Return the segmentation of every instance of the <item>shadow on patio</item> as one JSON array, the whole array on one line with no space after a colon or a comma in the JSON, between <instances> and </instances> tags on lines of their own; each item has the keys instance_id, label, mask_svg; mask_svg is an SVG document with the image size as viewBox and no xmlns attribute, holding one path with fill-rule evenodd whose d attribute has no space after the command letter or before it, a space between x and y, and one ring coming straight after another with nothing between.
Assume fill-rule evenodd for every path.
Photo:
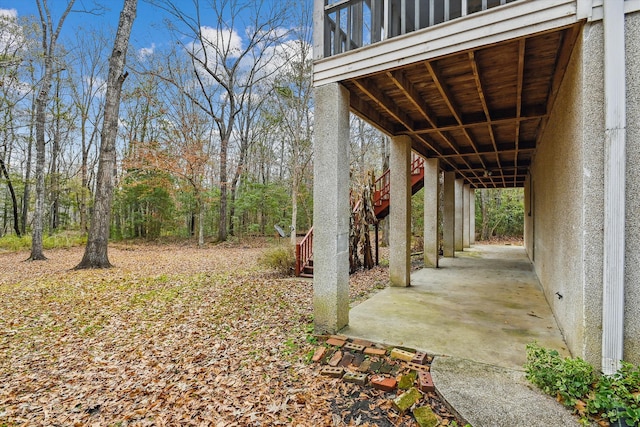
<instances>
[{"instance_id":1,"label":"shadow on patio","mask_svg":"<svg viewBox=\"0 0 640 427\"><path fill-rule=\"evenodd\" d=\"M521 370L526 360L525 345L535 340L545 347L557 349L562 354L570 355L523 247L496 245L475 245L471 248L456 254L456 258L441 258L439 269L423 269L412 273L410 288L387 288L351 309L349 325L340 333L390 345L400 345L425 351L432 355L446 355L513 369Z\"/></svg>"}]
</instances>

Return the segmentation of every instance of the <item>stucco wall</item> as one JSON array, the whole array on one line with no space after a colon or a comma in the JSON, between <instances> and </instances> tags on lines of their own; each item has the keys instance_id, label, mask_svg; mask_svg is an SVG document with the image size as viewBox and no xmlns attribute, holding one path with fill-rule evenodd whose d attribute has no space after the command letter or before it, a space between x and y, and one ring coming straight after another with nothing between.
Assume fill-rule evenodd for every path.
<instances>
[{"instance_id":1,"label":"stucco wall","mask_svg":"<svg viewBox=\"0 0 640 427\"><path fill-rule=\"evenodd\" d=\"M534 233L532 249L535 253L534 267L544 289L546 296L572 354L581 356L584 331L583 318L583 269L582 248L583 244L582 223L583 177L582 128L583 120L582 107L583 103L582 80L582 43L578 40L543 135L538 146L531 170L531 177L533 181L534 201L532 208Z\"/></svg>"},{"instance_id":2,"label":"stucco wall","mask_svg":"<svg viewBox=\"0 0 640 427\"><path fill-rule=\"evenodd\" d=\"M583 31L582 45L583 77L582 83L584 99L589 101L584 103L583 122L583 174L584 198L583 211L584 245L582 249L583 263L583 281L581 285L584 291L584 340L581 351L577 353L596 366L601 367L602 337L602 295L604 236L603 232L604 212L604 143L605 139L604 92L604 62L603 58L604 38L602 21L591 24L587 24Z\"/></svg>"},{"instance_id":3,"label":"stucco wall","mask_svg":"<svg viewBox=\"0 0 640 427\"><path fill-rule=\"evenodd\" d=\"M626 218L626 260L625 297L626 301L625 320L625 344L624 351L626 360L635 364L640 364L640 11L626 16L626 67L627 132L626 137L627 149Z\"/></svg>"},{"instance_id":4,"label":"stucco wall","mask_svg":"<svg viewBox=\"0 0 640 427\"><path fill-rule=\"evenodd\" d=\"M534 254L534 267L572 354L583 357L599 368L601 361L604 198L604 71L603 52L604 44L603 25L601 21L586 24L573 52L571 60L531 168L533 219L525 221L526 248L531 258ZM626 15L627 145L627 167L625 295L625 360L637 364L640 360L640 13ZM556 292L562 295L562 300L556 296Z\"/></svg>"}]
</instances>

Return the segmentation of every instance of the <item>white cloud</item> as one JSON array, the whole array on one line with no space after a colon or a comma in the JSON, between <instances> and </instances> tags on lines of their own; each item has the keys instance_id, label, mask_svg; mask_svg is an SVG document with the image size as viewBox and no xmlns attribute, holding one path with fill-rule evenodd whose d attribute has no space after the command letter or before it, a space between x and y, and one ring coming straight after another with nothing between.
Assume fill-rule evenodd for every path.
<instances>
[{"instance_id":1,"label":"white cloud","mask_svg":"<svg viewBox=\"0 0 640 427\"><path fill-rule=\"evenodd\" d=\"M144 47L139 49L138 51L138 55L139 59L143 60L153 55L155 51L156 46L153 42L150 47Z\"/></svg>"},{"instance_id":2,"label":"white cloud","mask_svg":"<svg viewBox=\"0 0 640 427\"><path fill-rule=\"evenodd\" d=\"M106 94L106 80L100 77L85 77L85 83L91 87L91 92L96 94L97 96L102 97Z\"/></svg>"},{"instance_id":3,"label":"white cloud","mask_svg":"<svg viewBox=\"0 0 640 427\"><path fill-rule=\"evenodd\" d=\"M21 51L25 43L22 27L17 22L17 11L14 9L0 9L0 54L7 56L11 56L18 55L18 52Z\"/></svg>"},{"instance_id":4,"label":"white cloud","mask_svg":"<svg viewBox=\"0 0 640 427\"><path fill-rule=\"evenodd\" d=\"M0 7L0 16L2 17L6 17L16 19L18 14L16 9L1 9Z\"/></svg>"},{"instance_id":5,"label":"white cloud","mask_svg":"<svg viewBox=\"0 0 640 427\"><path fill-rule=\"evenodd\" d=\"M206 44L205 49L211 54L218 58L223 57L230 59L239 57L243 49L241 36L234 29L223 29L204 26L200 28L201 38Z\"/></svg>"}]
</instances>

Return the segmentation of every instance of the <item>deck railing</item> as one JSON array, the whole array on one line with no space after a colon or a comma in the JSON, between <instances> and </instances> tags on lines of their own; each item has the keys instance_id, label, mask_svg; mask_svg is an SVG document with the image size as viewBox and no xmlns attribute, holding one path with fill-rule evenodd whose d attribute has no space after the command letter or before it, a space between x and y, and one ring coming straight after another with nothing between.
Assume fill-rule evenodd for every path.
<instances>
[{"instance_id":1,"label":"deck railing","mask_svg":"<svg viewBox=\"0 0 640 427\"><path fill-rule=\"evenodd\" d=\"M324 58L355 49L393 37L435 25L471 14L509 3L518 0L315 0L324 3Z\"/></svg>"},{"instance_id":2,"label":"deck railing","mask_svg":"<svg viewBox=\"0 0 640 427\"><path fill-rule=\"evenodd\" d=\"M310 262L313 255L313 227L311 227L307 233L301 241L296 244L296 254L295 275L300 276L304 269Z\"/></svg>"}]
</instances>

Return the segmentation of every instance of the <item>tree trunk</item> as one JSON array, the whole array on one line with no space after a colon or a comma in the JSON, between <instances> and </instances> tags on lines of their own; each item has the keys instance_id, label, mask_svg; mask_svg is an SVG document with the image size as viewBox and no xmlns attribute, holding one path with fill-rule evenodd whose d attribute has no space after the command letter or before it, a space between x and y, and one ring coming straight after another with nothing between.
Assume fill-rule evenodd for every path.
<instances>
[{"instance_id":1,"label":"tree trunk","mask_svg":"<svg viewBox=\"0 0 640 427\"><path fill-rule=\"evenodd\" d=\"M59 74L56 81L55 96L55 108L54 115L55 119L51 153L50 174L50 234L57 230L59 223L59 185L58 160L60 149L60 105L60 93L59 95L60 85Z\"/></svg>"},{"instance_id":2,"label":"tree trunk","mask_svg":"<svg viewBox=\"0 0 640 427\"><path fill-rule=\"evenodd\" d=\"M42 44L44 60L44 73L41 83L41 87L36 100L36 201L34 215L34 223L32 237L32 246L30 260L46 260L43 251L43 227L45 202L44 198L45 192L44 172L45 162L45 130L46 108L52 83L53 71L53 62L56 42L63 24L75 1L69 0L66 8L60 18L54 31L46 0L38 0L37 4L42 26Z\"/></svg>"},{"instance_id":3,"label":"tree trunk","mask_svg":"<svg viewBox=\"0 0 640 427\"><path fill-rule=\"evenodd\" d=\"M198 216L198 246L202 247L203 245L204 247L204 210L201 202L199 203Z\"/></svg>"},{"instance_id":4,"label":"tree trunk","mask_svg":"<svg viewBox=\"0 0 640 427\"><path fill-rule=\"evenodd\" d=\"M23 198L22 203L22 212L21 231L23 235L26 234L26 225L28 221L28 213L30 198L30 193L31 185L30 187L31 172L32 156L33 136L33 132L34 126L31 124L30 129L29 137L27 145L27 157L25 169L24 188ZM35 112L32 107L32 123L35 116ZM35 102L34 105L35 108Z\"/></svg>"},{"instance_id":5,"label":"tree trunk","mask_svg":"<svg viewBox=\"0 0 640 427\"><path fill-rule=\"evenodd\" d=\"M220 201L219 218L218 241L222 242L227 240L227 162L229 138L230 137L226 136L221 140L220 161Z\"/></svg>"},{"instance_id":6,"label":"tree trunk","mask_svg":"<svg viewBox=\"0 0 640 427\"><path fill-rule=\"evenodd\" d=\"M390 159L390 142L387 136L382 136L381 140L382 144L382 173L389 169ZM380 244L384 247L389 247L389 236L390 232L388 216L380 221L381 240Z\"/></svg>"},{"instance_id":7,"label":"tree trunk","mask_svg":"<svg viewBox=\"0 0 640 427\"><path fill-rule=\"evenodd\" d=\"M42 86L36 100L36 167L35 171L36 183L36 197L33 224L31 253L29 259L32 260L46 260L43 250L43 239L45 196L45 176L44 172L45 164L45 128L46 112L45 110L51 85L52 73L52 60L51 55L45 53L45 74L41 82Z\"/></svg>"},{"instance_id":8,"label":"tree trunk","mask_svg":"<svg viewBox=\"0 0 640 427\"><path fill-rule=\"evenodd\" d=\"M481 197L481 210L482 220L481 225L482 223L481 234L481 240L489 240L489 226L488 203L488 191L484 190L480 191Z\"/></svg>"},{"instance_id":9,"label":"tree trunk","mask_svg":"<svg viewBox=\"0 0 640 427\"><path fill-rule=\"evenodd\" d=\"M88 150L86 140L86 123L87 119L83 116L81 124L81 188L79 205L80 221L80 229L82 233L88 232L87 221L87 201L88 179ZM84 111L82 115L85 115Z\"/></svg>"},{"instance_id":10,"label":"tree trunk","mask_svg":"<svg viewBox=\"0 0 640 427\"><path fill-rule=\"evenodd\" d=\"M291 232L290 239L291 245L295 247L297 242L296 229L297 225L298 201L299 180L298 175L298 168L295 164L293 168L292 187L292 196L291 204L292 208L291 225Z\"/></svg>"},{"instance_id":11,"label":"tree trunk","mask_svg":"<svg viewBox=\"0 0 640 427\"><path fill-rule=\"evenodd\" d=\"M107 253L114 182L114 172L116 165L116 142L120 101L122 86L128 74L123 74L131 29L136 16L137 0L125 0L120 18L112 54L109 61L109 70L105 100L105 107L101 140L95 201L87 243L82 261L75 269L92 268L106 268L111 267Z\"/></svg>"},{"instance_id":12,"label":"tree trunk","mask_svg":"<svg viewBox=\"0 0 640 427\"><path fill-rule=\"evenodd\" d=\"M21 234L19 224L19 220L17 199L15 193L8 171L6 168L4 161L0 157L0 168L2 172L6 179L12 202L13 214L13 225L17 236L21 238Z\"/></svg>"}]
</instances>

